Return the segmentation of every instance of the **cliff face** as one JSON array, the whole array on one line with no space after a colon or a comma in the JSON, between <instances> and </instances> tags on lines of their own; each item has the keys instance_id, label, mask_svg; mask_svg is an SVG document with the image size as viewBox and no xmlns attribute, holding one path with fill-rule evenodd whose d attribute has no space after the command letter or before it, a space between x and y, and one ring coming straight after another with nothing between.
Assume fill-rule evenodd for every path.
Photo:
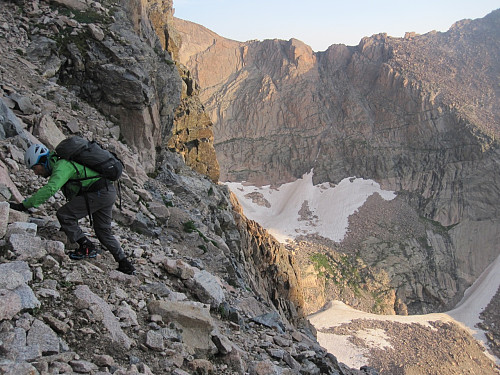
<instances>
[{"instance_id":1,"label":"cliff face","mask_svg":"<svg viewBox=\"0 0 500 375\"><path fill-rule=\"evenodd\" d=\"M221 179L225 181L245 181L256 184L278 184L298 178L313 168L315 183L327 181L335 183L346 177L353 176L374 179L387 189L396 191L408 217L414 217L413 233L403 240L400 233L391 237L393 241L381 241L381 234L367 233L357 240L360 253L372 266L384 259L401 299L419 311L449 307L458 301L462 292L498 254L500 211L498 126L500 117L498 91L500 11L495 11L483 19L457 22L447 33L408 34L403 38L392 38L383 34L363 39L358 46L333 45L325 52L313 53L309 47L299 41L266 40L241 43L230 41L185 21L174 19L179 34L186 42L179 47L180 60L189 67L202 88L200 96L215 125L216 149L221 168ZM406 255L409 251L415 262L408 270ZM430 273L424 277L417 275L422 267Z\"/></svg>"},{"instance_id":2,"label":"cliff face","mask_svg":"<svg viewBox=\"0 0 500 375\"><path fill-rule=\"evenodd\" d=\"M44 34L34 35L34 44L29 52L32 59L44 60L47 67L46 76L57 76L58 80L108 116L112 122L119 124L121 140L135 148L137 157L146 173L153 173L156 167L157 151L168 143L170 148L183 154L188 164L201 173L208 175L213 181L217 181L219 176L218 165L213 148L212 124L208 118L202 122L198 120L201 105L191 86L185 69L177 67L169 54L164 51L167 36L166 25L172 18L172 1L159 2L131 0L114 9L111 17L110 12L95 13L88 5L82 3L79 16L91 25L80 33L60 33L60 46ZM170 139L173 132L175 139Z\"/></svg>"}]
</instances>

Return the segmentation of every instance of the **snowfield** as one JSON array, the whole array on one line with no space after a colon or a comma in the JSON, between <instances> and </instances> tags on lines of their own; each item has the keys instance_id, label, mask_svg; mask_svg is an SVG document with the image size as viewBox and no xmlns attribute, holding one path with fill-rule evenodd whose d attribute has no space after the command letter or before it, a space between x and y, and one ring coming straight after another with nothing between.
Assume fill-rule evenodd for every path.
<instances>
[{"instance_id":1,"label":"snowfield","mask_svg":"<svg viewBox=\"0 0 500 375\"><path fill-rule=\"evenodd\" d=\"M327 183L314 186L312 182L313 176L313 170L296 181L282 185L278 188L249 186L244 183L225 183L237 197L247 217L257 222L267 229L277 240L283 243L300 235L317 233L322 236L337 242L342 241L347 231L348 225L348 218L359 209L370 195L377 193L387 200L393 200L396 196L394 192L382 190L377 182L357 178L346 178L334 187ZM311 213L299 214L302 209ZM259 205L258 198L258 194L261 199Z\"/></svg>"}]
</instances>

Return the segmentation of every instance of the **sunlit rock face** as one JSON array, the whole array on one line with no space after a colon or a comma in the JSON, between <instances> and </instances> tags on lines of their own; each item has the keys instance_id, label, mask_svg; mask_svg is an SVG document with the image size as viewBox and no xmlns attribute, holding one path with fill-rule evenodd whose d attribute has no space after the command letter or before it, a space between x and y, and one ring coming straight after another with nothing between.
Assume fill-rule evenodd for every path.
<instances>
[{"instance_id":1,"label":"sunlit rock face","mask_svg":"<svg viewBox=\"0 0 500 375\"><path fill-rule=\"evenodd\" d=\"M459 21L446 33L431 32L424 35L409 33L403 38L393 38L384 34L363 38L357 46L333 45L325 52L315 52L298 40L274 40L239 42L225 39L204 28L185 21L174 20L179 38L179 57L190 69L201 87L201 99L215 125L215 147L220 165L222 181L245 181L254 185L277 185L295 180L314 168L314 184L325 182L338 183L344 178L353 176L376 180L384 188L395 192L418 222L413 225L419 237L386 241L369 240L370 234L358 239L358 251L380 254L381 259L390 259L389 272L398 276L408 263L407 252L419 251L429 272L423 279L414 266L405 271L413 275L399 284L398 295L417 310L442 309L458 301L463 291L499 253L496 245L500 239L499 222L499 150L497 140L500 120L497 75L500 56L498 23L500 11L494 11L483 19Z\"/></svg>"}]
</instances>

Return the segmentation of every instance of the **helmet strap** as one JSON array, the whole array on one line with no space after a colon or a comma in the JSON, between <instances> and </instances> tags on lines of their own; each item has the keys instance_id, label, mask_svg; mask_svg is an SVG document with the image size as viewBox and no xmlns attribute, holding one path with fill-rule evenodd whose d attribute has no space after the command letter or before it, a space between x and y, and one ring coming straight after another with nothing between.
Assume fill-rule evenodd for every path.
<instances>
[{"instance_id":1,"label":"helmet strap","mask_svg":"<svg viewBox=\"0 0 500 375\"><path fill-rule=\"evenodd\" d=\"M40 162L39 164L44 166L44 167L49 174L51 173L51 169L49 159L50 159L49 155L48 155L41 157L45 160L40 160Z\"/></svg>"}]
</instances>

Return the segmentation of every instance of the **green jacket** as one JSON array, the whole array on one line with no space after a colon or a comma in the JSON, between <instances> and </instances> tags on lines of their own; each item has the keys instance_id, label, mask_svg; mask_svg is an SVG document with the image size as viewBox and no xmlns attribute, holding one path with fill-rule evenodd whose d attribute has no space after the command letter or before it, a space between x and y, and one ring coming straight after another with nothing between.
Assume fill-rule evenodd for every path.
<instances>
[{"instance_id":1,"label":"green jacket","mask_svg":"<svg viewBox=\"0 0 500 375\"><path fill-rule=\"evenodd\" d=\"M52 152L49 157L49 169L51 173L47 184L41 188L34 194L30 197L24 200L23 204L26 208L37 207L46 201L61 189L68 200L72 199L79 193L82 188L87 188L95 182L100 179L99 174L91 169L80 164L63 159L60 159ZM91 178L78 181L70 181L92 176L98 176L95 178Z\"/></svg>"}]
</instances>

